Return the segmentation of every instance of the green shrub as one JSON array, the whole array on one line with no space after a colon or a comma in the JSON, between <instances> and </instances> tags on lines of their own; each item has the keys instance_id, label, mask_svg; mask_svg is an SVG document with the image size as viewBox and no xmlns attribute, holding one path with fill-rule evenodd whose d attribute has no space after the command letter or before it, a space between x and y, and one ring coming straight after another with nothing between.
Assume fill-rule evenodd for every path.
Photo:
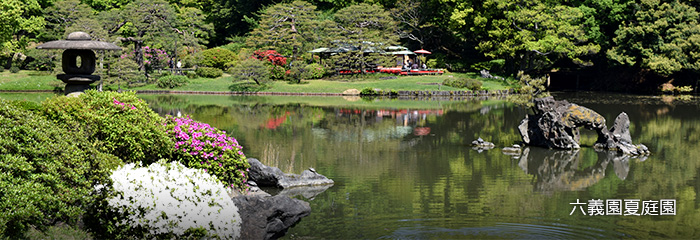
<instances>
[{"instance_id":1,"label":"green shrub","mask_svg":"<svg viewBox=\"0 0 700 240\"><path fill-rule=\"evenodd\" d=\"M286 70L285 68L281 66L273 65L270 69L270 79L276 80L280 80L284 79L286 74Z\"/></svg>"},{"instance_id":2,"label":"green shrub","mask_svg":"<svg viewBox=\"0 0 700 240\"><path fill-rule=\"evenodd\" d=\"M15 66L13 66L9 69L11 73L18 73L20 71L19 67Z\"/></svg>"},{"instance_id":3,"label":"green shrub","mask_svg":"<svg viewBox=\"0 0 700 240\"><path fill-rule=\"evenodd\" d=\"M117 156L126 162L134 162L141 161L147 164L163 158L171 159L174 152L171 148L174 144L165 131L165 120L149 108L147 103L140 99L132 92L119 93L115 92L100 92L89 90L77 97L58 97L46 100L43 104L44 113L50 120L67 124L72 131L85 135L92 141L100 143L104 151Z\"/></svg>"},{"instance_id":4,"label":"green shrub","mask_svg":"<svg viewBox=\"0 0 700 240\"><path fill-rule=\"evenodd\" d=\"M307 65L306 65L302 74L302 78L307 79L319 79L323 77L326 71L322 65L315 63Z\"/></svg>"},{"instance_id":5,"label":"green shrub","mask_svg":"<svg viewBox=\"0 0 700 240\"><path fill-rule=\"evenodd\" d=\"M50 121L40 114L23 109L8 101L0 100L0 213L0 237L19 238L32 226L45 230L48 226L58 222L73 224L77 223L90 205L97 200L97 196L91 194L96 184L108 184L110 172L123 163L115 156L99 151L103 146L98 142L92 141L83 134L70 128L66 129L60 121Z\"/></svg>"},{"instance_id":6,"label":"green shrub","mask_svg":"<svg viewBox=\"0 0 700 240\"><path fill-rule=\"evenodd\" d=\"M187 85L189 82L189 78L185 76L179 75L168 75L170 76L165 76L158 79L157 82L157 86L160 88L173 88Z\"/></svg>"},{"instance_id":7,"label":"green shrub","mask_svg":"<svg viewBox=\"0 0 700 240\"><path fill-rule=\"evenodd\" d=\"M372 88L369 87L362 89L360 93L361 96L367 96L378 95L378 93Z\"/></svg>"},{"instance_id":8,"label":"green shrub","mask_svg":"<svg viewBox=\"0 0 700 240\"><path fill-rule=\"evenodd\" d=\"M194 79L198 78L198 76L196 72L192 71L184 71L186 77L190 79Z\"/></svg>"},{"instance_id":9,"label":"green shrub","mask_svg":"<svg viewBox=\"0 0 700 240\"><path fill-rule=\"evenodd\" d=\"M479 90L481 89L482 85L483 84L479 81L474 79L462 78L448 78L443 81L443 85L449 86L457 88L466 88L474 91Z\"/></svg>"},{"instance_id":10,"label":"green shrub","mask_svg":"<svg viewBox=\"0 0 700 240\"><path fill-rule=\"evenodd\" d=\"M223 75L223 71L221 69L209 67L198 67L195 72L198 76L206 78L217 78L222 76Z\"/></svg>"},{"instance_id":11,"label":"green shrub","mask_svg":"<svg viewBox=\"0 0 700 240\"><path fill-rule=\"evenodd\" d=\"M236 60L237 56L232 51L222 48L211 48L213 49L208 49L201 52L201 58L199 64L201 66L211 67L216 68L222 70L226 69L226 63L232 62L232 61Z\"/></svg>"},{"instance_id":12,"label":"green shrub","mask_svg":"<svg viewBox=\"0 0 700 240\"><path fill-rule=\"evenodd\" d=\"M438 68L438 63L437 59L429 59L428 61L427 59L426 66L429 68Z\"/></svg>"},{"instance_id":13,"label":"green shrub","mask_svg":"<svg viewBox=\"0 0 700 240\"><path fill-rule=\"evenodd\" d=\"M480 62L473 64L471 67L476 70L487 70L491 72L500 72L504 70L505 63L505 59L496 59L494 60Z\"/></svg>"},{"instance_id":14,"label":"green shrub","mask_svg":"<svg viewBox=\"0 0 700 240\"><path fill-rule=\"evenodd\" d=\"M257 85L261 85L265 84L270 81L270 73L267 67L263 61L252 58L250 58L242 61L232 69L231 75L234 82L241 81L254 81Z\"/></svg>"},{"instance_id":15,"label":"green shrub","mask_svg":"<svg viewBox=\"0 0 700 240\"><path fill-rule=\"evenodd\" d=\"M300 83L302 78L302 74L304 70L304 69L298 66L293 66L288 70L284 76L285 76L285 79L291 83Z\"/></svg>"}]
</instances>

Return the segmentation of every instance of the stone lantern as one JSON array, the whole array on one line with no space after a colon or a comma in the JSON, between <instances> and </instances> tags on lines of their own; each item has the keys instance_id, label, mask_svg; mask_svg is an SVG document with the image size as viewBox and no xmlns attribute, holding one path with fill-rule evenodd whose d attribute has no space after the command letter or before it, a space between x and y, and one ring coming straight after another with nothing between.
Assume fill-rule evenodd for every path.
<instances>
[{"instance_id":1,"label":"stone lantern","mask_svg":"<svg viewBox=\"0 0 700 240\"><path fill-rule=\"evenodd\" d=\"M73 32L68 35L67 40L58 40L45 43L36 47L38 49L65 49L62 55L62 69L65 74L58 74L56 77L66 83L65 90L65 95L78 95L88 89L90 84L100 80L100 76L91 74L95 71L96 63L96 56L93 50L120 50L122 49L114 44L100 41L92 41L90 35L84 32Z\"/></svg>"}]
</instances>

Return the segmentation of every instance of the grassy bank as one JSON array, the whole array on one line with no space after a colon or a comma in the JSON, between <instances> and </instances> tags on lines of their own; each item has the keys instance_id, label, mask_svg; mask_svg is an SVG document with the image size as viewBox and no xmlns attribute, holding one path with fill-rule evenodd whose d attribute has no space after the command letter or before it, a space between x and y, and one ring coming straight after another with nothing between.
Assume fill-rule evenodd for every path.
<instances>
[{"instance_id":1,"label":"grassy bank","mask_svg":"<svg viewBox=\"0 0 700 240\"><path fill-rule=\"evenodd\" d=\"M154 84L130 88L123 85L111 84L104 84L103 89L116 89L120 88L130 90L169 90L192 91L219 91L223 92L234 91L263 92L315 93L341 93L348 89L358 89L369 88L386 90L427 91L435 91L439 90L450 91L466 90L440 85L444 80L451 77L465 77L480 80L483 84L482 88L490 90L501 90L511 88L505 81L479 78L477 74L452 73L438 76L416 76L368 75L361 78L345 77L336 77L332 79L312 80L304 80L298 84L294 84L284 81L275 81L263 86L248 82L233 82L233 78L227 75L215 79L207 78L191 79L188 85L171 89L159 88ZM22 71L14 74L4 70L0 75L0 90L26 91L39 90L62 90L63 86L62 82L56 79L54 75L49 75L43 72L29 71Z\"/></svg>"}]
</instances>

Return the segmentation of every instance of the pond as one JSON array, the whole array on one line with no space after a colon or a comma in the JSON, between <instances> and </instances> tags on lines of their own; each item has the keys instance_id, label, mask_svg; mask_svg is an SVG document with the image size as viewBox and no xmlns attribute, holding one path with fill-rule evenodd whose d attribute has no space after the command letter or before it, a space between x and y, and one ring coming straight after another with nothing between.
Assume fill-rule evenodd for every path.
<instances>
[{"instance_id":1,"label":"pond","mask_svg":"<svg viewBox=\"0 0 700 240\"><path fill-rule=\"evenodd\" d=\"M582 149L571 151L552 150L533 147L525 148L522 155L506 155L499 149L520 142L517 127L527 110L503 100L430 101L386 100L369 101L336 97L297 97L142 95L161 114L186 114L225 130L240 140L247 155L289 173L298 173L310 167L336 181L335 185L310 199L312 213L287 232L286 239L441 239L482 238L608 238L690 237L700 236L700 199L696 195L700 189L700 144L700 111L697 100L590 93L554 94L557 99L566 99L599 112L611 123L620 112L626 112L632 121L630 129L633 141L648 146L653 154L644 158L630 158L593 150L596 134L582 130ZM639 199L639 214L643 209L643 201L675 200L676 215L591 216L587 208L573 208L597 199L621 201ZM497 148L481 152L470 148L470 142L480 137L496 144Z\"/></svg>"},{"instance_id":2,"label":"pond","mask_svg":"<svg viewBox=\"0 0 700 240\"><path fill-rule=\"evenodd\" d=\"M645 144L653 152L649 157L633 158L593 150L596 134L582 129L582 149L568 151L526 147L520 155L505 155L500 149L521 141L516 128L528 110L501 99L475 100L400 100L382 99L370 101L338 97L169 95L140 95L160 114L186 115L224 130L239 140L247 156L290 173L299 173L311 167L335 181L335 185L314 196L297 197L310 203L313 212L288 231L284 239L449 239L482 238L689 238L700 236L700 199L696 196L700 189L700 106L697 99L683 100L670 97L654 97L593 93L554 93L556 100L564 99L595 110L606 118L609 126L620 112L627 112L631 121L630 129L633 142ZM590 215L589 211L599 199L604 203L620 201L625 210L633 209L632 200L638 200L638 214L645 209L656 215ZM485 152L472 149L469 143L480 137L498 146ZM669 205L674 200L675 215L663 215L652 206ZM24 97L3 95L0 97L21 99Z\"/></svg>"}]
</instances>

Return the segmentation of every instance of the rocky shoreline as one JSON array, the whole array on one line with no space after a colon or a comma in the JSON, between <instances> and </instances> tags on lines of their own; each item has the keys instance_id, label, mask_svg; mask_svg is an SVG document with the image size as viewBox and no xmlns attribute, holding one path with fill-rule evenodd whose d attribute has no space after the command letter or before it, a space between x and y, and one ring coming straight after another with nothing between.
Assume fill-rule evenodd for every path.
<instances>
[{"instance_id":1,"label":"rocky shoreline","mask_svg":"<svg viewBox=\"0 0 700 240\"><path fill-rule=\"evenodd\" d=\"M245 193L235 191L231 194L232 200L238 208L242 221L240 239L274 239L284 236L289 228L293 226L303 218L311 213L310 203L291 197L302 196L307 199L311 199L332 186L334 181L318 173L312 168L305 170L300 174L283 173L279 168L267 166L254 158L249 158L248 161L251 166L249 170L250 176L250 190ZM262 190L257 186L282 188L282 191L273 196Z\"/></svg>"}]
</instances>

